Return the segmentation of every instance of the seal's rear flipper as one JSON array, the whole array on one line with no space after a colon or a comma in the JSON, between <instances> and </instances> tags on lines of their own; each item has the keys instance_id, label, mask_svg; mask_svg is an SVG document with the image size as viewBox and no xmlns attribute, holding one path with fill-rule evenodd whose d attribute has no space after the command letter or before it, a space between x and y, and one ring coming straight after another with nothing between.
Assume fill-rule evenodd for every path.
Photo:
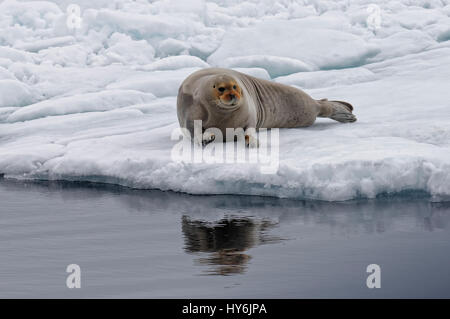
<instances>
[{"instance_id":1,"label":"seal's rear flipper","mask_svg":"<svg viewBox=\"0 0 450 319\"><path fill-rule=\"evenodd\" d=\"M358 119L352 114L353 106L349 103L341 101L328 101L327 99L323 99L319 101L320 105L320 111L318 117L327 117L342 123L354 122Z\"/></svg>"},{"instance_id":2,"label":"seal's rear flipper","mask_svg":"<svg viewBox=\"0 0 450 319\"><path fill-rule=\"evenodd\" d=\"M332 102L336 102L342 104L348 108L351 113L353 111L353 107L350 103L342 101L329 101Z\"/></svg>"}]
</instances>

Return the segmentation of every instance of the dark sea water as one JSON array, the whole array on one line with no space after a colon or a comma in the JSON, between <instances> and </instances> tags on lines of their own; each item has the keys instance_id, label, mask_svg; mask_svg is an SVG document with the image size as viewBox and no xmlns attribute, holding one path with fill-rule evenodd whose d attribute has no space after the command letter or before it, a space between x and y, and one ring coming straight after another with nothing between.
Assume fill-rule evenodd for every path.
<instances>
[{"instance_id":1,"label":"dark sea water","mask_svg":"<svg viewBox=\"0 0 450 319\"><path fill-rule=\"evenodd\" d=\"M450 202L433 203L424 193L335 203L287 200L264 197L230 196L194 196L170 192L137 190L98 184L58 182L28 182L0 179L0 297L79 298L95 297L156 298L379 298L450 297ZM81 269L81 289L69 289L66 285L68 264L78 264ZM381 268L381 288L369 289L366 285L368 264L378 264Z\"/></svg>"}]
</instances>

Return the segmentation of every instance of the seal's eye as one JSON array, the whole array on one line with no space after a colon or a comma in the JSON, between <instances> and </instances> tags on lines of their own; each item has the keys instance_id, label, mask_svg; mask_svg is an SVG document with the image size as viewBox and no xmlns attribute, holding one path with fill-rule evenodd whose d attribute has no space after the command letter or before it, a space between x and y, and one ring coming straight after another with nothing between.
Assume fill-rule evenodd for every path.
<instances>
[{"instance_id":1,"label":"seal's eye","mask_svg":"<svg viewBox=\"0 0 450 319\"><path fill-rule=\"evenodd\" d=\"M235 89L237 88L236 85L235 86L234 84L233 89L237 90Z\"/></svg>"},{"instance_id":2,"label":"seal's eye","mask_svg":"<svg viewBox=\"0 0 450 319\"><path fill-rule=\"evenodd\" d=\"M224 92L226 90L224 89L226 88L222 87L218 89L220 92Z\"/></svg>"}]
</instances>

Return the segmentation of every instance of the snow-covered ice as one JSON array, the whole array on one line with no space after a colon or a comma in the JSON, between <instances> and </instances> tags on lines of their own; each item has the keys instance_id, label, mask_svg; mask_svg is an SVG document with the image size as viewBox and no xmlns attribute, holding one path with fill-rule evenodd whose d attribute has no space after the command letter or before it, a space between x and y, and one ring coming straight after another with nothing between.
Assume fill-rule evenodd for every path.
<instances>
[{"instance_id":1,"label":"snow-covered ice","mask_svg":"<svg viewBox=\"0 0 450 319\"><path fill-rule=\"evenodd\" d=\"M334 201L414 190L427 192L437 201L450 199L450 0L355 1L282 0L152 1L91 1L83 0L27 1L5 0L0 3L0 175L13 178L97 181L139 188L153 188L200 194L245 194ZM348 101L353 104L358 121L351 124L343 124L322 118L309 128L280 130L280 164L277 174L262 174L257 164L202 164L174 162L169 154L177 141L171 140L171 133L178 125L176 113L176 95L180 84L191 72L210 66L234 68L242 72L301 88L313 97ZM71 4L79 4L82 19L79 28L72 28L66 8ZM376 31L367 21L370 14L367 9L372 2L381 9L380 26Z\"/></svg>"}]
</instances>

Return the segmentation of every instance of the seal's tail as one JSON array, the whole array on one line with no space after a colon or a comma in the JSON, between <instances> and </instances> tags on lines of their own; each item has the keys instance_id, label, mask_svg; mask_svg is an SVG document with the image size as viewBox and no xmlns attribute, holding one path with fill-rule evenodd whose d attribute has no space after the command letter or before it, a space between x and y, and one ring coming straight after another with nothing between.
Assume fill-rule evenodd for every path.
<instances>
[{"instance_id":1,"label":"seal's tail","mask_svg":"<svg viewBox=\"0 0 450 319\"><path fill-rule=\"evenodd\" d=\"M326 99L318 100L319 104L319 112L318 117L327 117L342 123L353 122L357 120L353 113L352 115L353 107L350 103L341 101L329 101Z\"/></svg>"}]
</instances>

